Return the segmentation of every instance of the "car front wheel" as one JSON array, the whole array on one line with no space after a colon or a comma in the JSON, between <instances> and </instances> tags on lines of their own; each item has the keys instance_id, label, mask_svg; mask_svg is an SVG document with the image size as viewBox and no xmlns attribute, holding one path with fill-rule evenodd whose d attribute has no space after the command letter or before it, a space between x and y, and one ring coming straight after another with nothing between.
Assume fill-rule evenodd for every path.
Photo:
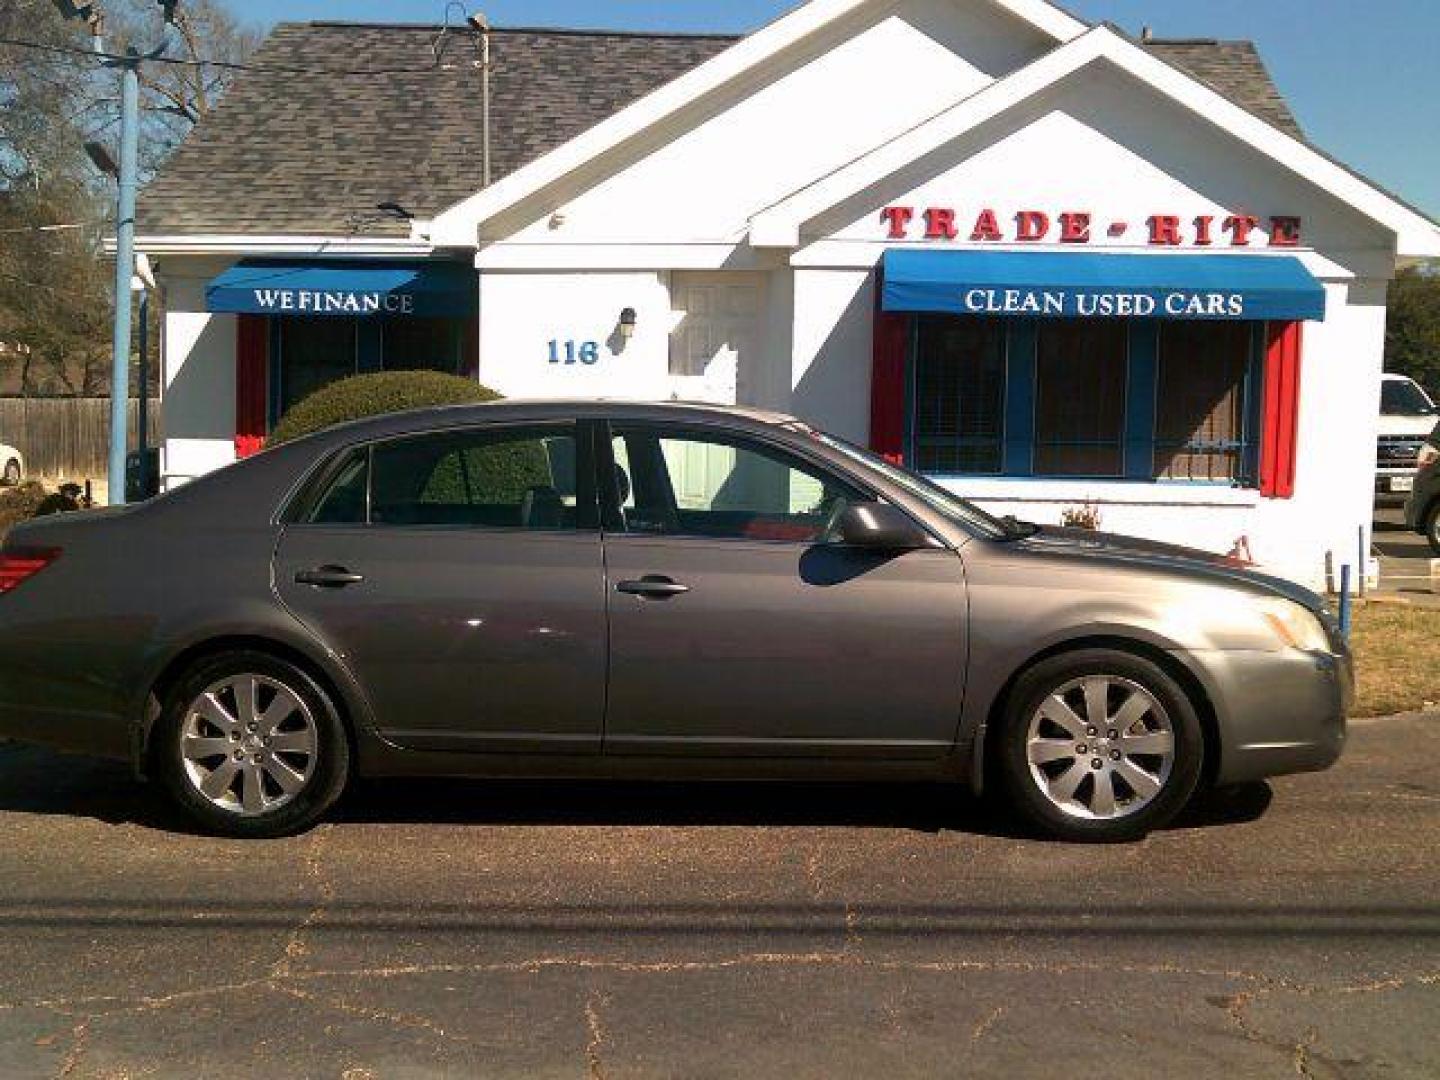
<instances>
[{"instance_id":1,"label":"car front wheel","mask_svg":"<svg viewBox=\"0 0 1440 1080\"><path fill-rule=\"evenodd\" d=\"M1141 657L1111 650L1088 650L1048 658L1021 676L1012 692L1001 732L1000 765L1005 788L1015 809L1031 824L1056 838L1086 842L1119 842L1138 839L1172 819L1187 803L1199 782L1205 743L1196 711L1182 688L1159 666Z\"/></svg>"},{"instance_id":2,"label":"car front wheel","mask_svg":"<svg viewBox=\"0 0 1440 1080\"><path fill-rule=\"evenodd\" d=\"M155 772L175 801L207 831L243 838L263 838L295 834L316 823L340 796L348 777L350 755L347 734L329 697L304 671L285 660L259 652L235 652L202 660L181 677L167 695L150 742Z\"/></svg>"}]
</instances>

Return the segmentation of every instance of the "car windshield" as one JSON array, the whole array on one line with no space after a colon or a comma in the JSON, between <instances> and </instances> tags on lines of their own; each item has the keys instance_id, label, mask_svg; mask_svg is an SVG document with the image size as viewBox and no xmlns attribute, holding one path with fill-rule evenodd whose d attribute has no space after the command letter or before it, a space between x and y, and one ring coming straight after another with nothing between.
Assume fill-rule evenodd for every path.
<instances>
[{"instance_id":1,"label":"car windshield","mask_svg":"<svg viewBox=\"0 0 1440 1080\"><path fill-rule=\"evenodd\" d=\"M896 465L875 454L838 437L807 429L821 443L881 474L938 513L991 540L1013 539L1034 534L1035 528L1010 519L998 519L973 504L926 478Z\"/></svg>"},{"instance_id":2,"label":"car windshield","mask_svg":"<svg viewBox=\"0 0 1440 1080\"><path fill-rule=\"evenodd\" d=\"M1389 416L1422 416L1435 414L1437 410L1435 405L1419 385L1408 379L1387 379L1382 386L1382 414Z\"/></svg>"}]
</instances>

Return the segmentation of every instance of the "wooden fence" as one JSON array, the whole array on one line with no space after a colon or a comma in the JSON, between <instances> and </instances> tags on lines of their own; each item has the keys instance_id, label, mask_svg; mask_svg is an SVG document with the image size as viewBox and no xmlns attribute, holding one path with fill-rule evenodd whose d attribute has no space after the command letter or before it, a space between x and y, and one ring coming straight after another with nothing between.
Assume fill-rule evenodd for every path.
<instances>
[{"instance_id":1,"label":"wooden fence","mask_svg":"<svg viewBox=\"0 0 1440 1080\"><path fill-rule=\"evenodd\" d=\"M16 447L24 455L27 477L54 479L103 479L107 472L110 423L109 398L38 398L0 397L0 443ZM160 401L151 398L148 414L149 445L156 446L161 430ZM135 448L139 409L137 400L129 403L129 447Z\"/></svg>"}]
</instances>

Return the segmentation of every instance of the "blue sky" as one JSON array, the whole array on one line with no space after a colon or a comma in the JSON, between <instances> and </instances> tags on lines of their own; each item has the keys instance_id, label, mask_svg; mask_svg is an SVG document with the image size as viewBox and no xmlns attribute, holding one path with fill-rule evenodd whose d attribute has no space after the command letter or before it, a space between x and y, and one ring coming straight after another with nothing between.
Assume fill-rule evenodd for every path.
<instances>
[{"instance_id":1,"label":"blue sky","mask_svg":"<svg viewBox=\"0 0 1440 1080\"><path fill-rule=\"evenodd\" d=\"M1277 81L1313 141L1432 214L1440 217L1440 91L1435 46L1440 39L1440 2L1428 0L1068 0L1067 9L1089 21L1110 20L1135 33L1149 23L1158 36L1256 39ZM787 0L492 0L484 5L468 0L471 8L481 7L497 25L569 25L636 29L748 31L794 6ZM445 0L227 0L237 15L264 23L280 19L330 19L437 22L443 18Z\"/></svg>"}]
</instances>

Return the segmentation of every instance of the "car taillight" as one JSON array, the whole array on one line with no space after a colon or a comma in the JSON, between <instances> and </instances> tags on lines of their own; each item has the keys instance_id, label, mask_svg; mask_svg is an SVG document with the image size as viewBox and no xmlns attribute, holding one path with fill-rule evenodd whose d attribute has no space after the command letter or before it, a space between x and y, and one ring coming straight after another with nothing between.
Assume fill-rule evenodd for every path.
<instances>
[{"instance_id":1,"label":"car taillight","mask_svg":"<svg viewBox=\"0 0 1440 1080\"><path fill-rule=\"evenodd\" d=\"M1417 459L1417 466L1422 469L1428 467L1440 459L1440 449L1433 445L1427 442L1422 446Z\"/></svg>"},{"instance_id":2,"label":"car taillight","mask_svg":"<svg viewBox=\"0 0 1440 1080\"><path fill-rule=\"evenodd\" d=\"M9 593L23 582L49 566L59 558L61 550L57 548L13 548L0 551L0 594Z\"/></svg>"}]
</instances>

